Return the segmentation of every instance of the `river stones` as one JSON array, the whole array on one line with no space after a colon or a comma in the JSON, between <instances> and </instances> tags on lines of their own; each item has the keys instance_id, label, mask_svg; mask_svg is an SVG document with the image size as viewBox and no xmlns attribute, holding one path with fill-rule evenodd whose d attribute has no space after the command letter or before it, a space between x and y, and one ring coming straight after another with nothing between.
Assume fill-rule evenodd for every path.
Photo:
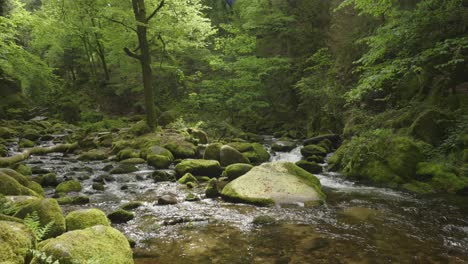
<instances>
[{"instance_id":1,"label":"river stones","mask_svg":"<svg viewBox=\"0 0 468 264\"><path fill-rule=\"evenodd\" d=\"M158 200L158 204L161 205L170 205L177 204L178 202L177 197L175 195L169 194L168 194L161 196Z\"/></svg>"},{"instance_id":2,"label":"river stones","mask_svg":"<svg viewBox=\"0 0 468 264\"><path fill-rule=\"evenodd\" d=\"M248 164L236 163L238 164L233 164L228 166L223 173L223 176L225 176L231 181L243 175L252 169L253 167L252 165Z\"/></svg>"},{"instance_id":3,"label":"river stones","mask_svg":"<svg viewBox=\"0 0 468 264\"><path fill-rule=\"evenodd\" d=\"M119 164L119 165L111 170L110 171L111 174L124 174L138 171L138 169L135 165L129 164Z\"/></svg>"},{"instance_id":4,"label":"river stones","mask_svg":"<svg viewBox=\"0 0 468 264\"><path fill-rule=\"evenodd\" d=\"M178 141L170 142L164 145L164 148L168 149L173 155L176 158L182 159L189 158L194 158L196 155L196 148L194 144L184 141L180 140Z\"/></svg>"},{"instance_id":5,"label":"river stones","mask_svg":"<svg viewBox=\"0 0 468 264\"><path fill-rule=\"evenodd\" d=\"M36 196L40 196L36 192L29 188L25 186L20 184L16 179L0 171L0 194L7 195L21 195Z\"/></svg>"},{"instance_id":6,"label":"river stones","mask_svg":"<svg viewBox=\"0 0 468 264\"><path fill-rule=\"evenodd\" d=\"M219 162L215 160L203 160L187 159L189 160L184 160L175 166L176 173L180 176L187 174L185 173L190 173L197 176L201 176L218 177L222 173L222 169Z\"/></svg>"},{"instance_id":7,"label":"river stones","mask_svg":"<svg viewBox=\"0 0 468 264\"><path fill-rule=\"evenodd\" d=\"M33 212L37 212L41 225L44 226L52 222L53 222L52 226L49 232L45 235L44 239L45 239L57 236L65 232L65 218L63 217L62 210L58 203L55 199L35 199L20 208L20 210L13 216L24 219L29 213L30 216Z\"/></svg>"},{"instance_id":8,"label":"river stones","mask_svg":"<svg viewBox=\"0 0 468 264\"><path fill-rule=\"evenodd\" d=\"M203 159L208 160L215 160L220 161L220 150L222 146L222 144L220 143L212 143L207 146L204 153Z\"/></svg>"},{"instance_id":9,"label":"river stones","mask_svg":"<svg viewBox=\"0 0 468 264\"><path fill-rule=\"evenodd\" d=\"M220 162L222 167L237 163L250 163L248 159L242 155L239 151L232 147L227 145L225 145L220 148Z\"/></svg>"},{"instance_id":10,"label":"river stones","mask_svg":"<svg viewBox=\"0 0 468 264\"><path fill-rule=\"evenodd\" d=\"M150 147L143 151L141 153L142 158L145 158L150 155L159 155L166 156L171 161L175 160L174 159L174 157L172 153L167 149L163 147L156 145L151 147Z\"/></svg>"},{"instance_id":11,"label":"river stones","mask_svg":"<svg viewBox=\"0 0 468 264\"><path fill-rule=\"evenodd\" d=\"M9 221L0 221L0 263L24 263L31 250L34 248L34 236L28 228L23 224L15 222Z\"/></svg>"},{"instance_id":12,"label":"river stones","mask_svg":"<svg viewBox=\"0 0 468 264\"><path fill-rule=\"evenodd\" d=\"M219 196L219 193L217 185L218 184L218 180L216 178L212 178L208 183L205 189L205 194L207 198L215 198Z\"/></svg>"},{"instance_id":13,"label":"river stones","mask_svg":"<svg viewBox=\"0 0 468 264\"><path fill-rule=\"evenodd\" d=\"M292 150L296 147L296 143L292 141L281 140L273 143L272 148L272 150L282 152L288 152Z\"/></svg>"},{"instance_id":14,"label":"river stones","mask_svg":"<svg viewBox=\"0 0 468 264\"><path fill-rule=\"evenodd\" d=\"M93 208L91 209L83 209L70 212L65 218L66 222L67 231L83 229L94 226L99 225L110 226L109 221L105 213L98 209Z\"/></svg>"},{"instance_id":15,"label":"river stones","mask_svg":"<svg viewBox=\"0 0 468 264\"><path fill-rule=\"evenodd\" d=\"M197 177L196 179L191 173L187 173L182 177L177 181L177 182L181 184L196 183L198 183Z\"/></svg>"},{"instance_id":16,"label":"river stones","mask_svg":"<svg viewBox=\"0 0 468 264\"><path fill-rule=\"evenodd\" d=\"M116 211L112 212L109 214L107 216L112 223L125 223L131 220L135 217L133 213L122 209L117 209Z\"/></svg>"},{"instance_id":17,"label":"river stones","mask_svg":"<svg viewBox=\"0 0 468 264\"><path fill-rule=\"evenodd\" d=\"M96 150L91 150L87 152L82 153L77 159L79 160L86 161L90 161L103 160L107 159L108 155L104 150L100 150L94 149Z\"/></svg>"},{"instance_id":18,"label":"river stones","mask_svg":"<svg viewBox=\"0 0 468 264\"><path fill-rule=\"evenodd\" d=\"M168 169L172 161L171 160L169 157L163 155L159 155L151 154L147 156L147 161L148 165L155 167L157 169Z\"/></svg>"},{"instance_id":19,"label":"river stones","mask_svg":"<svg viewBox=\"0 0 468 264\"><path fill-rule=\"evenodd\" d=\"M71 180L60 183L56 188L56 193L63 193L76 192L80 192L82 189L81 183L78 181L74 180Z\"/></svg>"},{"instance_id":20,"label":"river stones","mask_svg":"<svg viewBox=\"0 0 468 264\"><path fill-rule=\"evenodd\" d=\"M305 157L314 156L312 155L321 156L326 156L328 152L327 149L321 146L317 145L307 145L301 149L301 154Z\"/></svg>"},{"instance_id":21,"label":"river stones","mask_svg":"<svg viewBox=\"0 0 468 264\"><path fill-rule=\"evenodd\" d=\"M132 250L126 237L116 229L106 226L99 225L81 230L70 231L56 238L45 241L39 244L38 249L46 255L51 257L54 261L57 260L62 264L83 263L118 264L133 264ZM35 257L31 263L36 264L42 263Z\"/></svg>"},{"instance_id":22,"label":"river stones","mask_svg":"<svg viewBox=\"0 0 468 264\"><path fill-rule=\"evenodd\" d=\"M295 164L305 170L310 173L322 173L323 169L320 165L315 162L311 161L306 161L302 160L295 163Z\"/></svg>"},{"instance_id":23,"label":"river stones","mask_svg":"<svg viewBox=\"0 0 468 264\"><path fill-rule=\"evenodd\" d=\"M247 173L231 182L225 186L221 193L226 199L237 202L241 202L262 205L299 203L320 202L324 200L325 196L321 189L320 181L316 177L290 162L274 162L263 164L254 168Z\"/></svg>"}]
</instances>

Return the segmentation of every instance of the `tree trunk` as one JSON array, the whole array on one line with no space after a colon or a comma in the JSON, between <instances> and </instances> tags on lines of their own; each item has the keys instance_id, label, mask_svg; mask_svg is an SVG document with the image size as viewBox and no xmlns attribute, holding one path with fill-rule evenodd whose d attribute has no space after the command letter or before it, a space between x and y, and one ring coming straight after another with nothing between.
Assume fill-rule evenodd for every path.
<instances>
[{"instance_id":1,"label":"tree trunk","mask_svg":"<svg viewBox=\"0 0 468 264\"><path fill-rule=\"evenodd\" d=\"M156 121L154 101L154 93L152 85L152 78L151 59L149 45L147 37L147 21L145 4L144 0L132 0L134 14L137 22L137 33L140 51L139 59L141 66L142 70L144 91L145 99L145 105L146 111L147 123L149 127L153 128L157 126Z\"/></svg>"}]
</instances>

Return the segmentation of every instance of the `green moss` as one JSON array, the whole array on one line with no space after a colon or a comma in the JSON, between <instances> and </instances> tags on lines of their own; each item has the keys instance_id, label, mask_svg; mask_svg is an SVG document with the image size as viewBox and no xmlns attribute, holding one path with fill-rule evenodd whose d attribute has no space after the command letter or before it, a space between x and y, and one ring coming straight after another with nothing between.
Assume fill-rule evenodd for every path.
<instances>
[{"instance_id":1,"label":"green moss","mask_svg":"<svg viewBox=\"0 0 468 264\"><path fill-rule=\"evenodd\" d=\"M77 158L78 160L87 161L104 160L108 158L108 154L103 150L93 150L83 153Z\"/></svg>"},{"instance_id":2,"label":"green moss","mask_svg":"<svg viewBox=\"0 0 468 264\"><path fill-rule=\"evenodd\" d=\"M263 216L258 216L253 219L252 224L257 225L263 226L264 225L273 225L277 223L276 219L270 216L262 215Z\"/></svg>"},{"instance_id":3,"label":"green moss","mask_svg":"<svg viewBox=\"0 0 468 264\"><path fill-rule=\"evenodd\" d=\"M0 263L12 264L15 263L25 263L26 258L27 259L31 252L30 250L34 248L34 235L30 232L26 226L20 223L9 221L0 221L0 239L1 243L0 250Z\"/></svg>"},{"instance_id":4,"label":"green moss","mask_svg":"<svg viewBox=\"0 0 468 264\"><path fill-rule=\"evenodd\" d=\"M29 182L28 178L14 170L6 168L0 168L0 172L2 172L11 177L15 179L19 183L24 186L27 186Z\"/></svg>"},{"instance_id":5,"label":"green moss","mask_svg":"<svg viewBox=\"0 0 468 264\"><path fill-rule=\"evenodd\" d=\"M129 148L126 148L118 152L117 157L119 161L132 158L138 158L140 157L140 153L137 151L133 149Z\"/></svg>"},{"instance_id":6,"label":"green moss","mask_svg":"<svg viewBox=\"0 0 468 264\"><path fill-rule=\"evenodd\" d=\"M39 217L41 225L45 225L54 222L49 232L45 235L45 239L57 236L65 232L65 220L62 214L62 211L57 201L53 199L36 199L28 203L20 208L20 210L13 216L23 219L29 214L31 214L36 211Z\"/></svg>"},{"instance_id":7,"label":"green moss","mask_svg":"<svg viewBox=\"0 0 468 264\"><path fill-rule=\"evenodd\" d=\"M243 142L232 142L228 144L228 145L234 148L240 152L243 152L254 151L253 145L251 143Z\"/></svg>"},{"instance_id":8,"label":"green moss","mask_svg":"<svg viewBox=\"0 0 468 264\"><path fill-rule=\"evenodd\" d=\"M318 178L315 177L315 176L296 165L292 163L286 162L283 166L287 169L289 173L296 176L300 178L308 185L314 188L322 200L326 197L324 193L321 190L321 184Z\"/></svg>"},{"instance_id":9,"label":"green moss","mask_svg":"<svg viewBox=\"0 0 468 264\"><path fill-rule=\"evenodd\" d=\"M35 146L35 143L32 141L28 139L21 139L19 142L19 147L24 148L31 148Z\"/></svg>"},{"instance_id":10,"label":"green moss","mask_svg":"<svg viewBox=\"0 0 468 264\"><path fill-rule=\"evenodd\" d=\"M413 182L403 184L402 187L404 189L411 192L420 194L424 194L431 193L434 191L432 186L430 184L422 182L417 181L413 181Z\"/></svg>"},{"instance_id":11,"label":"green moss","mask_svg":"<svg viewBox=\"0 0 468 264\"><path fill-rule=\"evenodd\" d=\"M168 169L171 163L171 159L168 157L163 155L159 155L151 154L147 156L147 159L148 165L155 167L157 169Z\"/></svg>"},{"instance_id":12,"label":"green moss","mask_svg":"<svg viewBox=\"0 0 468 264\"><path fill-rule=\"evenodd\" d=\"M122 209L116 209L118 210L114 211L107 215L107 216L111 221L113 223L125 223L131 220L135 217L133 213Z\"/></svg>"},{"instance_id":13,"label":"green moss","mask_svg":"<svg viewBox=\"0 0 468 264\"><path fill-rule=\"evenodd\" d=\"M40 196L32 190L20 184L18 181L4 173L0 172L0 194L7 195L19 195L36 196Z\"/></svg>"},{"instance_id":14,"label":"green moss","mask_svg":"<svg viewBox=\"0 0 468 264\"><path fill-rule=\"evenodd\" d=\"M41 185L40 184L33 181L29 181L26 187L32 190L38 194L43 197L45 196L45 192Z\"/></svg>"},{"instance_id":15,"label":"green moss","mask_svg":"<svg viewBox=\"0 0 468 264\"><path fill-rule=\"evenodd\" d=\"M463 152L463 162L468 163L468 149L464 149Z\"/></svg>"},{"instance_id":16,"label":"green moss","mask_svg":"<svg viewBox=\"0 0 468 264\"><path fill-rule=\"evenodd\" d=\"M310 173L321 173L323 170L323 168L315 162L311 161L306 161L302 160L297 162L296 161L296 165L309 172Z\"/></svg>"},{"instance_id":17,"label":"green moss","mask_svg":"<svg viewBox=\"0 0 468 264\"><path fill-rule=\"evenodd\" d=\"M410 134L415 137L429 143L433 145L439 145L444 138L445 138L447 134L447 130L453 125L453 121L448 116L441 112L436 110L431 109L426 111L422 112L413 123L410 128Z\"/></svg>"},{"instance_id":18,"label":"green moss","mask_svg":"<svg viewBox=\"0 0 468 264\"><path fill-rule=\"evenodd\" d=\"M222 170L220 165L218 161L212 160L184 160L176 165L175 168L177 175L181 176L187 173L190 173L194 175L201 176L217 177L221 174Z\"/></svg>"},{"instance_id":19,"label":"green moss","mask_svg":"<svg viewBox=\"0 0 468 264\"><path fill-rule=\"evenodd\" d=\"M203 159L210 160L215 160L220 161L220 150L222 146L222 144L220 143L212 143L214 144L209 144L206 148L204 154Z\"/></svg>"},{"instance_id":20,"label":"green moss","mask_svg":"<svg viewBox=\"0 0 468 264\"><path fill-rule=\"evenodd\" d=\"M67 230L68 231L83 229L97 225L109 226L110 224L108 219L105 213L98 209L93 208L91 209L83 209L75 211L70 212L65 218Z\"/></svg>"},{"instance_id":21,"label":"green moss","mask_svg":"<svg viewBox=\"0 0 468 264\"><path fill-rule=\"evenodd\" d=\"M324 156L326 155L328 151L324 147L316 145L307 145L301 149L301 154L305 157L314 156L312 155L320 156Z\"/></svg>"},{"instance_id":22,"label":"green moss","mask_svg":"<svg viewBox=\"0 0 468 264\"><path fill-rule=\"evenodd\" d=\"M152 146L141 152L141 157L145 159L150 155L159 155L166 156L171 161L175 160L171 152L165 148L164 148L160 146Z\"/></svg>"},{"instance_id":23,"label":"green moss","mask_svg":"<svg viewBox=\"0 0 468 264\"><path fill-rule=\"evenodd\" d=\"M133 210L139 207L143 206L143 203L138 201L134 201L132 202L126 203L120 206L121 209L126 210Z\"/></svg>"},{"instance_id":24,"label":"green moss","mask_svg":"<svg viewBox=\"0 0 468 264\"><path fill-rule=\"evenodd\" d=\"M57 175L54 173L47 173L47 174L40 176L40 184L43 186L57 186L58 184Z\"/></svg>"},{"instance_id":25,"label":"green moss","mask_svg":"<svg viewBox=\"0 0 468 264\"><path fill-rule=\"evenodd\" d=\"M187 173L182 177L177 181L177 182L181 184L186 184L191 182L194 183L198 183L197 177L196 179L191 173Z\"/></svg>"},{"instance_id":26,"label":"green moss","mask_svg":"<svg viewBox=\"0 0 468 264\"><path fill-rule=\"evenodd\" d=\"M219 196L220 195L218 189L217 185L218 183L217 179L213 178L208 183L208 184L205 189L205 194L207 198L215 198Z\"/></svg>"},{"instance_id":27,"label":"green moss","mask_svg":"<svg viewBox=\"0 0 468 264\"><path fill-rule=\"evenodd\" d=\"M270 155L268 152L261 144L257 143L252 143L251 145L253 149L253 150L245 152L242 153L244 157L245 157L253 164L258 164L269 161L270 157Z\"/></svg>"},{"instance_id":28,"label":"green moss","mask_svg":"<svg viewBox=\"0 0 468 264\"><path fill-rule=\"evenodd\" d=\"M116 229L106 226L94 226L83 230L76 230L68 232L56 238L45 241L39 244L38 249L54 260L58 260L62 264L87 263L112 264L133 264L132 250L126 237ZM41 263L36 258L30 264L37 264Z\"/></svg>"},{"instance_id":29,"label":"green moss","mask_svg":"<svg viewBox=\"0 0 468 264\"><path fill-rule=\"evenodd\" d=\"M222 193L222 195L226 200L234 202L246 203L255 205L260 206L270 206L275 205L275 201L273 199L267 198L254 198L241 195L235 191L233 187L229 185L227 185L223 188Z\"/></svg>"},{"instance_id":30,"label":"green moss","mask_svg":"<svg viewBox=\"0 0 468 264\"><path fill-rule=\"evenodd\" d=\"M124 174L138 171L138 169L136 166L129 164L120 164L115 168L114 168L109 172L112 174Z\"/></svg>"},{"instance_id":31,"label":"green moss","mask_svg":"<svg viewBox=\"0 0 468 264\"><path fill-rule=\"evenodd\" d=\"M140 121L135 124L130 128L130 132L138 136L151 132L151 129L146 122L147 121L141 120L143 121Z\"/></svg>"},{"instance_id":32,"label":"green moss","mask_svg":"<svg viewBox=\"0 0 468 264\"><path fill-rule=\"evenodd\" d=\"M92 185L92 189L95 190L100 191L104 191L105 189L105 187L103 183L93 183Z\"/></svg>"},{"instance_id":33,"label":"green moss","mask_svg":"<svg viewBox=\"0 0 468 264\"><path fill-rule=\"evenodd\" d=\"M237 163L249 163L249 159L248 159L242 155L239 151L232 147L227 145L221 147L220 152L220 160L221 166L226 166Z\"/></svg>"},{"instance_id":34,"label":"green moss","mask_svg":"<svg viewBox=\"0 0 468 264\"><path fill-rule=\"evenodd\" d=\"M32 172L31 168L24 164L15 164L12 168L19 173L23 175L28 176L32 175Z\"/></svg>"},{"instance_id":35,"label":"green moss","mask_svg":"<svg viewBox=\"0 0 468 264\"><path fill-rule=\"evenodd\" d=\"M458 177L456 174L456 170L449 168L443 164L427 162L422 162L417 164L417 170L416 174L420 177L428 180L428 182L435 190L454 193L468 186L468 178L462 176Z\"/></svg>"},{"instance_id":36,"label":"green moss","mask_svg":"<svg viewBox=\"0 0 468 264\"><path fill-rule=\"evenodd\" d=\"M75 180L70 180L60 183L56 188L56 192L59 193L80 192L82 189L81 183Z\"/></svg>"},{"instance_id":37,"label":"green moss","mask_svg":"<svg viewBox=\"0 0 468 264\"><path fill-rule=\"evenodd\" d=\"M155 182L161 182L168 181L175 182L176 180L175 176L164 171L154 171L151 177L154 181Z\"/></svg>"},{"instance_id":38,"label":"green moss","mask_svg":"<svg viewBox=\"0 0 468 264\"><path fill-rule=\"evenodd\" d=\"M39 139L40 137L40 133L36 130L31 128L27 128L22 134L22 136L26 139L34 141Z\"/></svg>"},{"instance_id":39,"label":"green moss","mask_svg":"<svg viewBox=\"0 0 468 264\"><path fill-rule=\"evenodd\" d=\"M192 158L196 156L196 146L191 143L184 141L180 141L178 142L171 142L164 145L164 147L170 151L176 159L177 158L182 158L180 159L188 158Z\"/></svg>"},{"instance_id":40,"label":"green moss","mask_svg":"<svg viewBox=\"0 0 468 264\"><path fill-rule=\"evenodd\" d=\"M119 162L125 164L130 164L134 165L138 164L142 164L146 162L144 159L140 158L129 158L131 159L126 159Z\"/></svg>"},{"instance_id":41,"label":"green moss","mask_svg":"<svg viewBox=\"0 0 468 264\"><path fill-rule=\"evenodd\" d=\"M233 164L228 166L223 173L223 176L228 177L229 180L231 181L243 175L249 171L253 168L253 166L249 164L245 164L240 163L236 164Z\"/></svg>"},{"instance_id":42,"label":"green moss","mask_svg":"<svg viewBox=\"0 0 468 264\"><path fill-rule=\"evenodd\" d=\"M0 221L8 221L12 222L23 223L24 221L22 219L7 215L3 214L0 214ZM0 239L1 241L1 237Z\"/></svg>"},{"instance_id":43,"label":"green moss","mask_svg":"<svg viewBox=\"0 0 468 264\"><path fill-rule=\"evenodd\" d=\"M296 143L292 141L285 140L281 140L276 142L271 146L272 150L277 151L284 152L288 152L295 148L296 147Z\"/></svg>"},{"instance_id":44,"label":"green moss","mask_svg":"<svg viewBox=\"0 0 468 264\"><path fill-rule=\"evenodd\" d=\"M88 204L90 201L89 197L85 196L72 196L74 197L69 196L65 196L56 199L59 204L62 205L79 205Z\"/></svg>"},{"instance_id":45,"label":"green moss","mask_svg":"<svg viewBox=\"0 0 468 264\"><path fill-rule=\"evenodd\" d=\"M0 127L0 138L4 139L8 139L18 134L17 133L15 130L14 130L10 128L6 127Z\"/></svg>"}]
</instances>

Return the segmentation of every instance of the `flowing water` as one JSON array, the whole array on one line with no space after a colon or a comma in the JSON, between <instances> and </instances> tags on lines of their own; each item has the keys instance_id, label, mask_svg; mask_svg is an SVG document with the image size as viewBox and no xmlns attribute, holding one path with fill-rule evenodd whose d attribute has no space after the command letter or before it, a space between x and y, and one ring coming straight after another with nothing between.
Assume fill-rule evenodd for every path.
<instances>
[{"instance_id":1,"label":"flowing water","mask_svg":"<svg viewBox=\"0 0 468 264\"><path fill-rule=\"evenodd\" d=\"M56 172L60 177L81 179L84 189L82 193L89 196L92 201L87 205L63 206L64 213L81 208L96 207L108 212L129 201L143 201L144 205L134 210L136 218L125 224L115 226L137 243L134 251L135 263L295 263L468 263L468 198L444 196L418 197L393 190L364 186L345 180L340 174L328 172L318 175L327 196L326 204L315 208L295 206L263 208L249 205L228 203L220 199L203 199L204 185L190 189L176 183L155 183L148 177L153 171L149 166L141 165L138 172L114 176L107 182L105 191L96 191L91 188L93 178L107 173L102 169L107 165L115 165L115 162L78 162L75 156L64 156L60 153L46 156L34 156L26 162L30 165ZM289 153L274 153L271 161L284 160L294 162L300 160L300 146ZM176 205L157 206L157 198L168 193L176 195L179 201ZM201 201L189 202L183 200L189 192L199 196ZM258 224L260 217L269 221L263 224ZM54 189L47 189L47 194L52 197ZM16 145L10 150L15 153Z\"/></svg>"}]
</instances>

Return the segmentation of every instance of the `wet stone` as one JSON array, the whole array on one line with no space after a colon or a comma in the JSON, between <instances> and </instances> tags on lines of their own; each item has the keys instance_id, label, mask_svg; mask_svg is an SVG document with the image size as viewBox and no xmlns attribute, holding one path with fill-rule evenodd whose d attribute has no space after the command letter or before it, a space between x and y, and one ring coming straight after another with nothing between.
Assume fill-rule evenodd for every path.
<instances>
[{"instance_id":1,"label":"wet stone","mask_svg":"<svg viewBox=\"0 0 468 264\"><path fill-rule=\"evenodd\" d=\"M161 196L158 200L158 204L161 205L173 205L178 203L177 198L175 195L168 194Z\"/></svg>"}]
</instances>

